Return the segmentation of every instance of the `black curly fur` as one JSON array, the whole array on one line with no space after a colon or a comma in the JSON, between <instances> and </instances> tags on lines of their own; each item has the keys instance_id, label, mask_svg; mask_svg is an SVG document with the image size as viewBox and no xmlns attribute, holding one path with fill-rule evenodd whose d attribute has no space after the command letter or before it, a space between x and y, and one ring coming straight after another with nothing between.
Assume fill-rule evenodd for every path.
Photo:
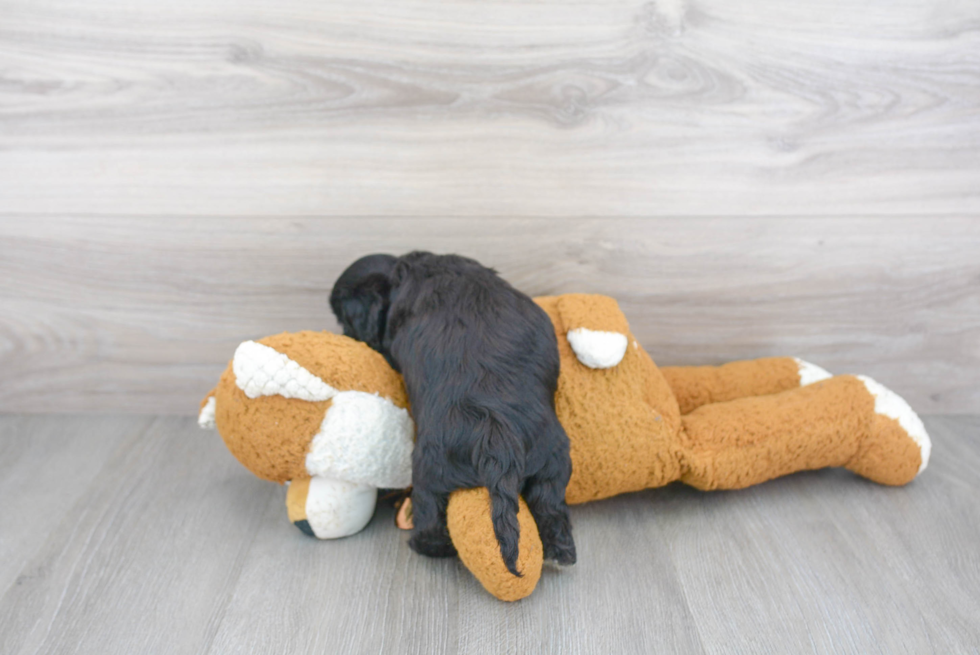
<instances>
[{"instance_id":1,"label":"black curly fur","mask_svg":"<svg viewBox=\"0 0 980 655\"><path fill-rule=\"evenodd\" d=\"M518 496L523 495L538 526L547 559L570 565L577 559L564 493L571 473L569 441L555 414L554 399L560 365L554 328L547 314L527 296L515 290L492 270L461 256L413 252L401 257L373 255L359 259L340 276L331 293L330 304L347 335L365 342L383 355L404 377L417 429L417 442L413 454L413 532L409 544L417 552L434 557L455 555L446 524L446 507L452 490L486 486L491 493L493 526L506 567L515 575L519 541Z\"/></svg>"}]
</instances>

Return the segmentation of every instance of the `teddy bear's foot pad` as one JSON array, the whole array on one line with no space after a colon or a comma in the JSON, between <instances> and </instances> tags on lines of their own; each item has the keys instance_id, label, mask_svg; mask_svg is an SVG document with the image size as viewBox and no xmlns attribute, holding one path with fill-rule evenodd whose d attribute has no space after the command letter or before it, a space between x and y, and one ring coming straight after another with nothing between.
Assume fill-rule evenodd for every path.
<instances>
[{"instance_id":1,"label":"teddy bear's foot pad","mask_svg":"<svg viewBox=\"0 0 980 655\"><path fill-rule=\"evenodd\" d=\"M867 376L857 376L874 399L875 416L870 437L862 444L854 458L848 463L847 468L880 484L901 485L908 483L926 468L931 450L931 441L920 418L902 397Z\"/></svg>"},{"instance_id":2,"label":"teddy bear's foot pad","mask_svg":"<svg viewBox=\"0 0 980 655\"><path fill-rule=\"evenodd\" d=\"M294 525L302 532L308 536L312 537L316 536L307 520L303 519L302 520L294 521Z\"/></svg>"}]
</instances>

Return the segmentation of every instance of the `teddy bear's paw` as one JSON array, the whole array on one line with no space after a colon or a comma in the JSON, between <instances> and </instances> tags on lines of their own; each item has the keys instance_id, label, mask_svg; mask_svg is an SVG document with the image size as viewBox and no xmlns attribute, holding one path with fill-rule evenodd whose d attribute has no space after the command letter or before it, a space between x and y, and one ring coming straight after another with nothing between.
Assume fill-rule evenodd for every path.
<instances>
[{"instance_id":1,"label":"teddy bear's paw","mask_svg":"<svg viewBox=\"0 0 980 655\"><path fill-rule=\"evenodd\" d=\"M595 331L584 328L576 328L567 333L568 341L580 362L586 366L595 369L603 369L615 367L623 358L627 350L628 342L626 335L617 332Z\"/></svg>"},{"instance_id":2,"label":"teddy bear's paw","mask_svg":"<svg viewBox=\"0 0 980 655\"><path fill-rule=\"evenodd\" d=\"M800 387L805 386L833 377L830 373L824 369L816 365L798 358L793 358L799 367Z\"/></svg>"},{"instance_id":3,"label":"teddy bear's paw","mask_svg":"<svg viewBox=\"0 0 980 655\"><path fill-rule=\"evenodd\" d=\"M295 480L290 483L287 492L286 505L290 521L305 534L322 539L332 539L352 535L363 529L373 516L378 491L372 487L324 477L315 477Z\"/></svg>"},{"instance_id":4,"label":"teddy bear's paw","mask_svg":"<svg viewBox=\"0 0 980 655\"><path fill-rule=\"evenodd\" d=\"M847 468L878 483L892 485L907 484L927 467L931 451L931 441L920 418L903 398L866 375L857 377L874 399L875 416L870 435L861 445L857 453L848 464Z\"/></svg>"},{"instance_id":5,"label":"teddy bear's paw","mask_svg":"<svg viewBox=\"0 0 980 655\"><path fill-rule=\"evenodd\" d=\"M869 377L859 375L858 378L864 383L868 390L875 397L875 410L876 414L895 420L904 431L916 444L920 451L921 463L916 473L921 473L927 466L931 452L931 440L919 416L902 397Z\"/></svg>"}]
</instances>

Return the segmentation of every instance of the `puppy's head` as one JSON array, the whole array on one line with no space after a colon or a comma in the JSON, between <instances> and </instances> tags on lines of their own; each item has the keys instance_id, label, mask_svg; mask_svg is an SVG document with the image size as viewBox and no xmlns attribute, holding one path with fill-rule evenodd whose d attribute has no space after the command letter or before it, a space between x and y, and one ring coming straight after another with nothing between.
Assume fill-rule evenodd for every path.
<instances>
[{"instance_id":1,"label":"puppy's head","mask_svg":"<svg viewBox=\"0 0 980 655\"><path fill-rule=\"evenodd\" d=\"M330 306L342 327L344 335L363 342L377 351L382 352L382 341L385 330L392 286L392 278L398 259L392 255L376 254L360 258L348 267L338 279L333 288L330 298Z\"/></svg>"}]
</instances>

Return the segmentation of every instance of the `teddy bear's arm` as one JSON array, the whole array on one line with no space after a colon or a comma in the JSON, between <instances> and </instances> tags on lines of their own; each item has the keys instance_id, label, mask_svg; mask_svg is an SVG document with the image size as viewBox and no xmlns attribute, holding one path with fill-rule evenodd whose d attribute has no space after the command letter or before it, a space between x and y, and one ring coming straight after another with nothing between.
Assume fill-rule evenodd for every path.
<instances>
[{"instance_id":1,"label":"teddy bear's arm","mask_svg":"<svg viewBox=\"0 0 980 655\"><path fill-rule=\"evenodd\" d=\"M661 371L676 396L682 414L687 414L704 405L748 397L768 395L810 384L831 377L826 371L805 361L790 357L780 357L731 362L720 366L672 367L662 367Z\"/></svg>"},{"instance_id":2,"label":"teddy bear's arm","mask_svg":"<svg viewBox=\"0 0 980 655\"><path fill-rule=\"evenodd\" d=\"M447 526L454 545L462 562L481 583L487 591L500 600L515 601L530 595L540 578L543 562L543 548L535 521L523 498L519 499L518 521L520 526L519 553L517 564L521 577L516 577L508 571L501 556L499 544L494 534L491 516L491 503L488 489L482 488L458 490L451 494L447 510Z\"/></svg>"},{"instance_id":3,"label":"teddy bear's arm","mask_svg":"<svg viewBox=\"0 0 980 655\"><path fill-rule=\"evenodd\" d=\"M566 336L579 361L586 366L597 369L612 368L619 364L625 354L628 344L629 326L616 301L608 296L581 294L567 294L558 298L557 307Z\"/></svg>"}]
</instances>

